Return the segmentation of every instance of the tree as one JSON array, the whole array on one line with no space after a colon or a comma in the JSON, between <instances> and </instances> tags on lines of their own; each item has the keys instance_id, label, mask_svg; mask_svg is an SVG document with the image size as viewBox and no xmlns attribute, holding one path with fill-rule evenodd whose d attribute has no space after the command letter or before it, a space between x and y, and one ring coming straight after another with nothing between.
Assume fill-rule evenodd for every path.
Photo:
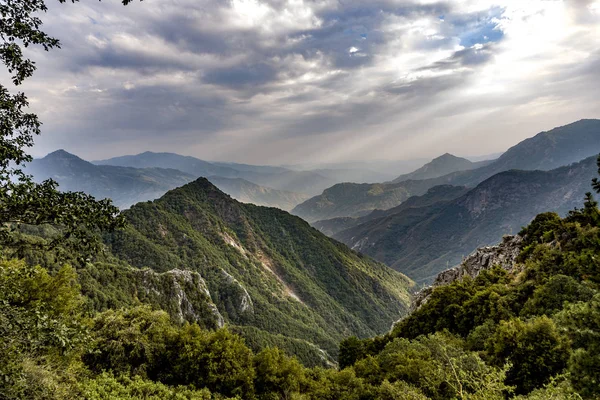
<instances>
[{"instance_id":1,"label":"tree","mask_svg":"<svg viewBox=\"0 0 600 400\"><path fill-rule=\"evenodd\" d=\"M62 380L70 374L71 360L77 358L88 337L81 316L81 297L75 281L77 276L72 268L64 266L53 277L42 267L28 265L18 260L0 260L0 383L0 399L49 399L60 398L60 392L69 392L69 384Z\"/></svg>"},{"instance_id":2,"label":"tree","mask_svg":"<svg viewBox=\"0 0 600 400\"><path fill-rule=\"evenodd\" d=\"M291 399L294 393L298 393L305 380L304 372L303 368L297 359L288 357L280 350L276 348L266 348L255 356L254 361L254 367L256 371L256 377L254 383L256 393L260 399L269 400L284 400Z\"/></svg>"},{"instance_id":3,"label":"tree","mask_svg":"<svg viewBox=\"0 0 600 400\"><path fill-rule=\"evenodd\" d=\"M550 378L560 373L565 369L569 355L569 346L567 338L561 334L553 321L545 315L525 322L518 318L500 322L494 334L487 341L486 348L493 364L501 366L508 362L512 364L507 374L507 384L516 386L516 393L525 394L548 383Z\"/></svg>"},{"instance_id":4,"label":"tree","mask_svg":"<svg viewBox=\"0 0 600 400\"><path fill-rule=\"evenodd\" d=\"M32 177L24 174L22 166L33 159L26 151L33 145L35 136L40 134L41 123L36 115L27 111L29 104L24 92L11 93L7 87L0 83L0 243L20 255L25 247L37 246L47 249L62 245L68 245L84 252L96 251L99 247L99 242L94 234L94 230L112 230L125 224L117 208L108 200L96 201L90 196L80 193L61 193L57 191L57 183L51 180L38 184L33 182ZM36 15L48 11L44 0L9 0L0 3L0 59L12 76L12 82L16 87L32 75L36 69L35 62L25 57L22 49L31 46L40 46L47 51L61 46L59 40L48 35L41 30L42 20ZM48 241L26 242L17 234L21 224L36 225L50 224L56 227L55 234ZM123 0L123 4L128 4L132 0ZM62 4L67 0L59 0Z\"/></svg>"},{"instance_id":5,"label":"tree","mask_svg":"<svg viewBox=\"0 0 600 400\"><path fill-rule=\"evenodd\" d=\"M568 335L572 343L573 351L569 360L569 369L572 385L584 398L595 399L600 396L600 371L598 367L600 363L600 294L597 294L593 299L587 302L581 302L570 304L556 316L563 329Z\"/></svg>"}]
</instances>

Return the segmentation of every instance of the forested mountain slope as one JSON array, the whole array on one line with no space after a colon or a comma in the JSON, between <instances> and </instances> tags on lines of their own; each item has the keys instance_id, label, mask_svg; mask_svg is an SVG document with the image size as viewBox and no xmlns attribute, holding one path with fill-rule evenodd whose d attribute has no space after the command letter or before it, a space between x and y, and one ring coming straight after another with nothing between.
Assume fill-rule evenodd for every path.
<instances>
[{"instance_id":1,"label":"forested mountain slope","mask_svg":"<svg viewBox=\"0 0 600 400\"><path fill-rule=\"evenodd\" d=\"M518 231L537 214L544 211L555 211L564 214L578 205L589 187L589 182L595 175L595 157L590 157L582 162L550 171L508 171L493 176L462 196L445 204L440 203L425 207L405 210L363 224L338 233L334 237L355 249L369 255L406 274L419 283L430 282L442 269L458 264L462 258L478 247L498 242L504 234Z\"/></svg>"},{"instance_id":2,"label":"forested mountain slope","mask_svg":"<svg viewBox=\"0 0 600 400\"><path fill-rule=\"evenodd\" d=\"M300 219L280 210L239 203L220 191L206 179L199 179L180 188L173 190L154 202L137 204L123 214L131 227L106 238L112 253L135 267L148 267L157 272L179 269L200 272L215 304L227 323L236 325L254 327L271 334L281 334L290 338L307 340L335 355L337 341L348 335L367 336L386 331L391 323L406 312L409 300L408 291L412 283L406 277L368 258L359 256L345 246L325 236Z\"/></svg>"}]
</instances>

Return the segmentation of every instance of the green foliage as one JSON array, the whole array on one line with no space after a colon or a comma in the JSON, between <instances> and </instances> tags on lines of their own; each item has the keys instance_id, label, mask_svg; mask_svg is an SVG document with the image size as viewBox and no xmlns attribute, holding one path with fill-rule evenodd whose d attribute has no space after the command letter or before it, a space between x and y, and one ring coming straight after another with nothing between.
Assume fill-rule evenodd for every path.
<instances>
[{"instance_id":1,"label":"green foliage","mask_svg":"<svg viewBox=\"0 0 600 400\"><path fill-rule=\"evenodd\" d=\"M116 377L108 373L104 373L92 379L83 380L79 385L81 393L81 398L87 400L135 400L139 399L152 400L209 400L219 398L212 396L209 390L205 389L199 390L195 390L184 387L171 387L158 382L146 380L138 376L132 378L125 375Z\"/></svg>"},{"instance_id":2,"label":"green foliage","mask_svg":"<svg viewBox=\"0 0 600 400\"><path fill-rule=\"evenodd\" d=\"M269 400L284 399L290 398L293 393L299 393L301 388L306 385L306 379L304 369L296 359L287 357L281 350L274 348L266 348L256 355L254 359L254 366L256 373L254 384L257 396L261 399Z\"/></svg>"},{"instance_id":3,"label":"green foliage","mask_svg":"<svg viewBox=\"0 0 600 400\"><path fill-rule=\"evenodd\" d=\"M62 381L69 378L70 363L73 358L78 356L80 347L86 341L87 335L80 316L81 298L75 284L76 275L71 267L63 267L53 276L41 267L30 266L21 261L11 260L0 260L0 379L3 383L0 387L0 398L12 399L29 398L33 399L54 398L61 398L68 384Z\"/></svg>"},{"instance_id":4,"label":"green foliage","mask_svg":"<svg viewBox=\"0 0 600 400\"><path fill-rule=\"evenodd\" d=\"M169 315L163 311L153 311L149 306L143 306L121 311L110 310L97 315L94 319L91 329L94 334L94 340L88 352L83 358L86 365L94 372L99 372L111 370L118 374L129 374L155 377L162 361L161 357L165 352L169 344L173 341L177 332L173 327Z\"/></svg>"},{"instance_id":5,"label":"green foliage","mask_svg":"<svg viewBox=\"0 0 600 400\"><path fill-rule=\"evenodd\" d=\"M438 399L470 398L493 399L501 399L505 391L510 389L504 385L504 371L486 365L476 353L466 351L461 340L446 334L437 333L429 336L423 336L413 341L399 338L388 344L383 351L374 358L367 358L356 364L355 368L359 375L377 383L385 379L390 382L403 381L418 387L430 398Z\"/></svg>"},{"instance_id":6,"label":"green foliage","mask_svg":"<svg viewBox=\"0 0 600 400\"><path fill-rule=\"evenodd\" d=\"M164 368L165 380L170 383L183 384L189 384L199 387L206 387L215 392L230 396L240 395L244 398L253 398L253 380L255 376L252 353L245 345L242 338L231 333L226 329L221 329L215 332L202 331L197 325L186 325L179 334L169 356L171 365Z\"/></svg>"},{"instance_id":7,"label":"green foliage","mask_svg":"<svg viewBox=\"0 0 600 400\"><path fill-rule=\"evenodd\" d=\"M170 192L157 201L139 204L124 213L130 225L128 229L107 236L106 240L114 255L138 268L149 267L158 273L175 268L197 271L206 280L212 299L227 322L235 326L253 327L273 335L311 343L326 351L335 360L338 341L349 334L365 337L384 331L408 309L408 287L411 283L406 277L355 253L321 234L303 221L279 210L238 203L221 192L205 179L201 179ZM301 353L296 353L305 365L323 365L323 358L311 350L312 358L308 359L308 348L296 346ZM252 346L261 340L254 331L249 339Z\"/></svg>"},{"instance_id":8,"label":"green foliage","mask_svg":"<svg viewBox=\"0 0 600 400\"><path fill-rule=\"evenodd\" d=\"M553 321L547 317L543 316L527 321L523 321L518 318L500 322L494 335L490 337L486 344L486 348L492 364L502 365L508 362L512 365L507 373L507 383L516 386L518 393L527 393L534 389L542 386L548 382L550 378L562 372L566 366L569 355L569 344L565 337L561 335Z\"/></svg>"},{"instance_id":9,"label":"green foliage","mask_svg":"<svg viewBox=\"0 0 600 400\"><path fill-rule=\"evenodd\" d=\"M564 310L560 312L557 318L564 330L570 338L574 350L569 360L569 370L573 387L585 398L598 398L600 394L600 372L597 367L600 363L600 295L596 295L591 301L574 303L567 306Z\"/></svg>"},{"instance_id":10,"label":"green foliage","mask_svg":"<svg viewBox=\"0 0 600 400\"><path fill-rule=\"evenodd\" d=\"M518 396L514 399L523 400L582 400L582 398L572 387L568 376L557 376L551 380L551 382L542 388L535 390L526 396Z\"/></svg>"}]
</instances>

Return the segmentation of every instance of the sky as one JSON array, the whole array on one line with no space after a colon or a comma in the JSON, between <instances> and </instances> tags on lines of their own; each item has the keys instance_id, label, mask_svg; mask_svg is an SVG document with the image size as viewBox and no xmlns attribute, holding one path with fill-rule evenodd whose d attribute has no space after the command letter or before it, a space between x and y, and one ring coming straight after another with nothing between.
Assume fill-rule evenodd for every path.
<instances>
[{"instance_id":1,"label":"sky","mask_svg":"<svg viewBox=\"0 0 600 400\"><path fill-rule=\"evenodd\" d=\"M33 152L38 157L61 147L88 160L149 151L168 151L213 160L268 164L433 158L446 152L470 156L499 152L536 133L585 118L600 118L600 1L592 0L478 0L432 1L368 0L147 0L123 6L116 0L83 0L76 4L48 1L49 11L42 16L45 31L61 40L61 50L28 49L28 54L34 59L39 70L22 87L44 124Z\"/></svg>"}]
</instances>

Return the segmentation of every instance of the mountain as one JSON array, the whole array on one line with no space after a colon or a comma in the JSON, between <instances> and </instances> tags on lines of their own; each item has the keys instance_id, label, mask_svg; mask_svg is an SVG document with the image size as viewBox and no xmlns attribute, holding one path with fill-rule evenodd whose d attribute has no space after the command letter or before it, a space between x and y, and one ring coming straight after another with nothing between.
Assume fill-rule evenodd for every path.
<instances>
[{"instance_id":1,"label":"mountain","mask_svg":"<svg viewBox=\"0 0 600 400\"><path fill-rule=\"evenodd\" d=\"M244 164L226 163L212 163L188 156L184 156L172 153L160 153L146 152L136 155L130 155L93 162L99 165L112 165L142 168L149 167L172 168L182 171L195 177L219 176L225 178L241 178L256 184L280 190L306 194L311 196L321 192L326 188L336 183L337 181L323 176L317 173L309 171L294 171L280 167L262 166L253 166Z\"/></svg>"},{"instance_id":2,"label":"mountain","mask_svg":"<svg viewBox=\"0 0 600 400\"><path fill-rule=\"evenodd\" d=\"M345 183L337 184L327 189L320 195L314 197L295 207L291 212L309 222L340 217L358 217L366 215L376 209L387 209L397 206L412 196L424 194L433 185L427 180L419 181L411 180L392 184L367 184Z\"/></svg>"},{"instance_id":3,"label":"mountain","mask_svg":"<svg viewBox=\"0 0 600 400\"><path fill-rule=\"evenodd\" d=\"M448 185L440 185L429 189L423 196L412 196L398 206L387 210L375 210L366 216L354 218L352 217L343 217L317 221L312 223L311 225L328 236L332 237L338 233L356 226L387 216L396 214L408 209L419 208L424 207L438 203L453 200L463 195L468 192L468 188Z\"/></svg>"},{"instance_id":4,"label":"mountain","mask_svg":"<svg viewBox=\"0 0 600 400\"><path fill-rule=\"evenodd\" d=\"M448 185L473 187L498 173L514 169L527 170L548 170L579 161L600 152L600 120L583 120L542 133L523 141L511 148L495 161L478 168L465 171L457 171L441 176L422 180L417 183L404 182L363 185L346 184L345 191L337 185L324 191L322 195L317 196L297 206L292 212L310 222L337 217L356 217L375 209L388 209L398 205L412 195L423 195L429 188L439 185ZM404 195L395 195L399 192L404 192Z\"/></svg>"},{"instance_id":5,"label":"mountain","mask_svg":"<svg viewBox=\"0 0 600 400\"><path fill-rule=\"evenodd\" d=\"M393 177L388 173L378 172L367 169L361 168L344 169L340 168L319 168L317 169L313 169L312 171L337 182L347 182L364 183L388 181Z\"/></svg>"},{"instance_id":6,"label":"mountain","mask_svg":"<svg viewBox=\"0 0 600 400\"><path fill-rule=\"evenodd\" d=\"M392 182L396 183L409 180L420 180L440 177L449 174L453 172L471 170L485 165L486 161L478 162L472 162L464 158L457 157L446 152L445 154L434 159L420 168L410 173L402 175L393 180Z\"/></svg>"},{"instance_id":7,"label":"mountain","mask_svg":"<svg viewBox=\"0 0 600 400\"><path fill-rule=\"evenodd\" d=\"M275 207L283 210L288 211L307 199L307 195L291 192L281 191L257 185L253 183L240 178L226 178L215 176L208 178L215 186L235 199L244 203L251 203L257 205L271 207Z\"/></svg>"},{"instance_id":8,"label":"mountain","mask_svg":"<svg viewBox=\"0 0 600 400\"><path fill-rule=\"evenodd\" d=\"M35 181L40 181L51 178L59 183L59 188L64 191L83 191L99 199L111 198L116 205L121 208L126 208L138 202L155 199L161 196L169 190L192 181L195 177L174 169L152 168L135 168L99 165L95 165L63 150L58 150L40 159L36 159L27 165L25 171L34 176Z\"/></svg>"},{"instance_id":9,"label":"mountain","mask_svg":"<svg viewBox=\"0 0 600 400\"><path fill-rule=\"evenodd\" d=\"M144 168L167 168L180 170L195 177L203 177L216 175L225 177L236 176L239 170L225 166L220 166L189 156L183 156L172 153L163 153L146 152L139 154L122 156L104 160L92 161L97 165L108 165L125 167Z\"/></svg>"},{"instance_id":10,"label":"mountain","mask_svg":"<svg viewBox=\"0 0 600 400\"><path fill-rule=\"evenodd\" d=\"M590 190L590 181L596 174L596 157L590 157L581 162L549 171L508 171L497 174L486 180L464 195L454 200L417 208L404 209L397 213L379 218L338 233L333 237L347 244L354 249L369 255L404 273L419 283L428 283L441 271L460 262L463 257L478 247L498 243L504 234L518 231L537 214L546 211L554 211L564 214L581 204L585 193Z\"/></svg>"},{"instance_id":11,"label":"mountain","mask_svg":"<svg viewBox=\"0 0 600 400\"><path fill-rule=\"evenodd\" d=\"M353 335L364 337L384 332L408 310L411 281L403 275L367 257L361 256L340 243L325 236L300 219L280 210L239 203L220 191L206 179L202 178L172 191L155 201L136 204L123 214L130 225L124 230L110 235L105 239L109 250L123 261L137 268L148 267L158 273L180 269L199 273L206 285L208 293L226 323L243 332L249 342L279 337L310 342L335 357L339 339Z\"/></svg>"},{"instance_id":12,"label":"mountain","mask_svg":"<svg viewBox=\"0 0 600 400\"><path fill-rule=\"evenodd\" d=\"M126 208L138 202L159 198L169 190L193 181L196 177L181 171L173 169L146 167L135 168L106 165L95 165L63 150L59 150L50 154L43 158L35 160L27 166L26 172L31 173L38 182L50 178L57 181L61 190L68 191L82 191L92 195L97 198L111 198L119 208ZM214 176L209 179L222 190L236 199L243 202L289 210L309 197L306 195L292 192L282 191L260 186L240 178L226 178ZM146 165L143 161L140 166Z\"/></svg>"},{"instance_id":13,"label":"mountain","mask_svg":"<svg viewBox=\"0 0 600 400\"><path fill-rule=\"evenodd\" d=\"M531 138L525 140L512 147L496 160L490 164L474 170L447 175L444 179L450 184L474 186L497 173L513 169L526 170L542 170L546 171L577 162L591 156L596 155L600 152L600 120L593 120L589 119L575 122L571 124L555 128L549 131L542 132Z\"/></svg>"}]
</instances>

